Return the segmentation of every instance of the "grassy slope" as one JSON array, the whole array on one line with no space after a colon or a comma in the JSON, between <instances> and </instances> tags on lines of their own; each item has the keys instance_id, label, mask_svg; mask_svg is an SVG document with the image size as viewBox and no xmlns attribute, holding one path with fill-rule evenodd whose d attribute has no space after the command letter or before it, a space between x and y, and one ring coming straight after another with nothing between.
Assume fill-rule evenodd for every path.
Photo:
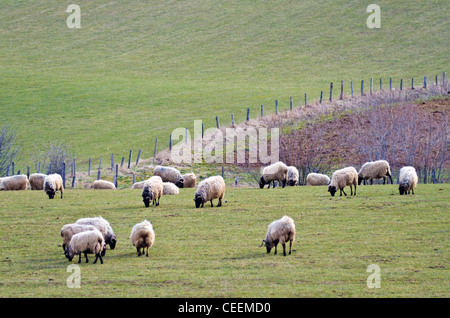
<instances>
[{"instance_id":1,"label":"grassy slope","mask_svg":"<svg viewBox=\"0 0 450 318\"><path fill-rule=\"evenodd\" d=\"M162 198L160 207L144 208L140 198L140 192L135 190L107 191L67 190L64 200L48 200L41 191L13 192L0 192L0 285L0 297L103 297L108 294L117 297L398 297L448 297L448 247L450 187L446 185L419 185L414 196L399 196L395 185L360 186L356 197L330 197L325 187L298 187L282 189L227 189L225 207L195 210L192 200L194 189L181 189L180 195ZM103 264L81 264L81 289L68 289L66 285L68 263L62 252L59 231L62 225L82 217L101 215L110 221L119 240L115 251L108 251ZM267 224L285 214L291 216L296 221L297 239L294 245L295 252L290 256L266 254L264 248L257 248L266 233ZM139 257L128 239L132 226L144 219L152 220L156 233L156 241L149 258ZM371 263L381 267L381 289L368 289L366 283L369 274L366 270Z\"/></svg>"},{"instance_id":2,"label":"grassy slope","mask_svg":"<svg viewBox=\"0 0 450 318\"><path fill-rule=\"evenodd\" d=\"M253 117L262 103L273 112L274 99L278 99L280 109L287 109L290 95L299 104L305 91L311 99L317 99L321 90L327 91L330 80L335 82L375 78L392 76L397 84L400 78L430 76L449 69L449 8L446 1L382 1L382 29L370 30L366 25L368 3L363 1L283 1L271 2L249 1L164 1L78 1L82 14L82 30L69 30L66 26L66 5L48 1L19 1L3 0L0 7L0 123L9 122L17 129L19 141L22 146L20 163L31 166L30 152L55 138L69 142L77 153L79 164L89 158L109 157L111 152L125 157L129 149L143 149L143 158L152 156L155 137L160 139L160 148L167 146L169 133L176 127L193 127L193 119L203 119L207 127L214 125L215 115L219 115L222 123L229 122L231 112L238 121L244 119L246 107L251 107ZM52 122L50 130L45 122Z\"/></svg>"}]
</instances>

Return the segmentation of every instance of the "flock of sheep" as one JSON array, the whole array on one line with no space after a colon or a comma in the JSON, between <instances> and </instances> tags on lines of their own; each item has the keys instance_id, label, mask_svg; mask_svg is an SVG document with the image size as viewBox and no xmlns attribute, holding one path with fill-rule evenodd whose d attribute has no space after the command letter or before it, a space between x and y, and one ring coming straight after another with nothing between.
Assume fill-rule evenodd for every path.
<instances>
[{"instance_id":1,"label":"flock of sheep","mask_svg":"<svg viewBox=\"0 0 450 318\"><path fill-rule=\"evenodd\" d=\"M114 250L117 239L109 222L101 217L81 218L74 223L63 225L60 234L63 239L62 247L66 256L70 262L75 256L79 255L79 264L82 253L88 263L87 253L96 255L95 264L99 258L102 265L107 245ZM388 162L384 160L364 163L358 173L354 167L348 167L334 171L331 179L325 174L311 173L306 177L307 185L313 186L328 185L328 191L333 197L338 190L346 196L344 188L350 185L351 195L356 195L356 185L383 178L383 185L388 177L392 183L391 171ZM194 188L196 184L195 174L190 173L183 175L176 169L171 167L155 166L154 175L147 180L133 184L132 189L142 189L142 197L145 207L149 207L151 202L154 206L159 206L161 196L179 194L179 188ZM62 177L58 174L48 175L37 173L30 175L29 179L24 175L16 175L8 177L0 178L0 190L25 190L29 187L33 190L43 190L50 199L54 198L58 190L62 200L64 191ZM269 224L265 238L260 246L265 246L268 254L273 247L276 255L278 243L283 246L283 255L286 256L286 243L290 242L289 249L291 255L292 244L295 240L295 225L293 219L287 216L281 218ZM261 189L266 185L275 187L275 182L279 182L284 187L298 185L299 175L298 170L292 166L288 166L282 162L277 162L266 167L262 171L259 183ZM225 182L221 176L212 176L201 181L197 186L194 198L196 208L202 207L209 201L213 208L213 200L218 199L217 207L221 207L225 192ZM129 237L139 256L145 253L148 258L148 249L154 245L155 235L152 225L149 221L145 220L133 226ZM400 169L399 184L400 195L413 193L418 182L418 178L414 167L408 166ZM96 180L92 186L93 189L116 189L114 183L103 180Z\"/></svg>"}]
</instances>

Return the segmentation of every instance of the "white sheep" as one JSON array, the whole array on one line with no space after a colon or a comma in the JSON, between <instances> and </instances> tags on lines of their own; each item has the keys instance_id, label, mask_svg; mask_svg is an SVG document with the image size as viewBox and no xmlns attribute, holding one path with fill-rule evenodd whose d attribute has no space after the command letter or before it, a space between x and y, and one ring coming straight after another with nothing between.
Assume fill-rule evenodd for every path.
<instances>
[{"instance_id":1,"label":"white sheep","mask_svg":"<svg viewBox=\"0 0 450 318\"><path fill-rule=\"evenodd\" d=\"M136 247L139 256L143 255L146 247L147 249L146 255L148 258L148 249L153 246L155 239L155 233L153 229L152 225L149 221L145 220L144 221L133 226L130 236L131 243ZM142 249L142 254L141 251L141 247Z\"/></svg>"},{"instance_id":2,"label":"white sheep","mask_svg":"<svg viewBox=\"0 0 450 318\"><path fill-rule=\"evenodd\" d=\"M117 242L117 239L115 234L110 224L107 220L100 216L99 217L95 217L83 218L77 220L76 222L77 224L92 225L98 229L102 234L104 236L105 242L106 244L110 245L111 250L113 250L114 249Z\"/></svg>"},{"instance_id":3,"label":"white sheep","mask_svg":"<svg viewBox=\"0 0 450 318\"><path fill-rule=\"evenodd\" d=\"M44 188L44 181L46 176L47 176L46 174L38 173L33 173L35 174L31 174L29 178L29 183L32 191L33 190L43 190Z\"/></svg>"},{"instance_id":4,"label":"white sheep","mask_svg":"<svg viewBox=\"0 0 450 318\"><path fill-rule=\"evenodd\" d=\"M373 184L373 179L378 179L383 178L383 184L387 183L386 182L386 177L389 177L392 185L391 171L389 164L386 160L379 160L371 162L366 162L360 169L358 173L358 184L359 186L363 180L366 185L366 180L370 179L370 184Z\"/></svg>"},{"instance_id":5,"label":"white sheep","mask_svg":"<svg viewBox=\"0 0 450 318\"><path fill-rule=\"evenodd\" d=\"M79 255L79 259L78 263L82 262L81 261L81 253L84 253L86 259L86 263L89 262L87 254L95 254L96 258L95 257L94 265L99 257L102 265L103 263L102 256L104 256L104 252L106 248L104 238L102 234L99 230L95 229L94 230L82 232L74 235L73 236L65 252L66 256L71 262L75 255Z\"/></svg>"},{"instance_id":6,"label":"white sheep","mask_svg":"<svg viewBox=\"0 0 450 318\"><path fill-rule=\"evenodd\" d=\"M179 188L174 184L170 182L163 182L163 195L174 195L179 194Z\"/></svg>"},{"instance_id":7,"label":"white sheep","mask_svg":"<svg viewBox=\"0 0 450 318\"><path fill-rule=\"evenodd\" d=\"M290 186L294 186L298 183L299 179L299 173L298 169L294 166L288 166L288 170L287 185Z\"/></svg>"},{"instance_id":8,"label":"white sheep","mask_svg":"<svg viewBox=\"0 0 450 318\"><path fill-rule=\"evenodd\" d=\"M87 231L91 231L97 228L95 226L82 224L72 223L73 224L68 224L64 225L61 229L60 234L63 239L63 243L62 246L64 251L69 244L72 237L76 234Z\"/></svg>"},{"instance_id":9,"label":"white sheep","mask_svg":"<svg viewBox=\"0 0 450 318\"><path fill-rule=\"evenodd\" d=\"M400 169L399 178L399 191L400 195L406 194L410 194L411 191L413 195L414 194L414 190L418 183L418 177L415 168L411 166L405 166Z\"/></svg>"},{"instance_id":10,"label":"white sheep","mask_svg":"<svg viewBox=\"0 0 450 318\"><path fill-rule=\"evenodd\" d=\"M350 186L351 190L351 195L356 195L356 190L358 182L358 173L354 167L348 167L335 171L332 176L331 181L328 188L328 191L333 197L339 188L341 197L343 192L346 197L347 195L344 190L345 186ZM352 186L355 188L353 193Z\"/></svg>"},{"instance_id":11,"label":"white sheep","mask_svg":"<svg viewBox=\"0 0 450 318\"><path fill-rule=\"evenodd\" d=\"M28 180L26 175L14 175L12 176L11 176L0 178L0 191L14 191L27 190L28 184Z\"/></svg>"},{"instance_id":12,"label":"white sheep","mask_svg":"<svg viewBox=\"0 0 450 318\"><path fill-rule=\"evenodd\" d=\"M311 186L316 186L329 185L330 181L330 179L327 175L318 173L309 173L307 176L306 181L306 185Z\"/></svg>"},{"instance_id":13,"label":"white sheep","mask_svg":"<svg viewBox=\"0 0 450 318\"><path fill-rule=\"evenodd\" d=\"M146 181L139 181L141 182L137 182L132 185L131 189L143 189L144 185Z\"/></svg>"},{"instance_id":14,"label":"white sheep","mask_svg":"<svg viewBox=\"0 0 450 318\"><path fill-rule=\"evenodd\" d=\"M274 254L277 254L277 246L280 242L283 247L283 255L286 256L286 248L285 244L290 241L289 252L289 256L291 253L292 245L295 240L295 225L293 219L287 216L283 216L282 218L273 222L269 224L266 236L261 245L260 246L261 248L264 244L268 254L274 246L275 248Z\"/></svg>"},{"instance_id":15,"label":"white sheep","mask_svg":"<svg viewBox=\"0 0 450 318\"><path fill-rule=\"evenodd\" d=\"M53 199L57 191L61 191L61 199L63 198L63 194L64 190L62 177L58 174L53 174L46 176L44 180L44 189L45 193L49 196L49 199Z\"/></svg>"},{"instance_id":16,"label":"white sheep","mask_svg":"<svg viewBox=\"0 0 450 318\"><path fill-rule=\"evenodd\" d=\"M163 195L163 182L161 177L157 176L153 176L145 182L142 193L143 201L145 205L148 209L149 206L151 201L154 206L159 206L160 197Z\"/></svg>"},{"instance_id":17,"label":"white sheep","mask_svg":"<svg viewBox=\"0 0 450 318\"><path fill-rule=\"evenodd\" d=\"M203 207L205 202L211 201L211 207L213 207L213 199L219 199L217 207L220 207L222 204L222 200L225 194L225 184L224 179L220 176L213 176L208 178L207 178L199 183L196 190L194 199L196 208Z\"/></svg>"},{"instance_id":18,"label":"white sheep","mask_svg":"<svg viewBox=\"0 0 450 318\"><path fill-rule=\"evenodd\" d=\"M104 180L97 180L93 183L92 188L93 189L116 189L115 184L112 182Z\"/></svg>"},{"instance_id":19,"label":"white sheep","mask_svg":"<svg viewBox=\"0 0 450 318\"><path fill-rule=\"evenodd\" d=\"M177 187L182 188L184 187L184 180L179 170L175 169L177 168L162 166L159 165L154 168L154 174L155 176L159 176L161 177L163 182L170 182L174 183Z\"/></svg>"},{"instance_id":20,"label":"white sheep","mask_svg":"<svg viewBox=\"0 0 450 318\"><path fill-rule=\"evenodd\" d=\"M269 184L268 188L270 188L270 183L273 182L273 187L275 187L275 181L279 181L282 185L283 189L286 185L288 176L288 167L282 162L277 162L275 163L270 165L266 167L262 170L262 175L260 179L259 184L260 188L263 188L265 184Z\"/></svg>"},{"instance_id":21,"label":"white sheep","mask_svg":"<svg viewBox=\"0 0 450 318\"><path fill-rule=\"evenodd\" d=\"M194 173L189 173L182 175L183 180L183 188L195 188L196 186L196 177Z\"/></svg>"}]
</instances>

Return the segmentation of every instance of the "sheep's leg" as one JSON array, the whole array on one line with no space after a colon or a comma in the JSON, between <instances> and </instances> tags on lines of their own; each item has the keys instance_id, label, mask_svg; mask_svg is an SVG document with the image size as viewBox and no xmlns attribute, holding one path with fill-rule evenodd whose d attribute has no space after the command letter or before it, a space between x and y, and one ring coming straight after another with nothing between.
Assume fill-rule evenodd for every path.
<instances>
[{"instance_id":1,"label":"sheep's leg","mask_svg":"<svg viewBox=\"0 0 450 318\"><path fill-rule=\"evenodd\" d=\"M290 256L291 254L292 244L292 240L290 240L289 253Z\"/></svg>"},{"instance_id":2,"label":"sheep's leg","mask_svg":"<svg viewBox=\"0 0 450 318\"><path fill-rule=\"evenodd\" d=\"M157 201L156 206L159 206L159 200L160 198L158 196L158 203ZM156 202L156 199L155 200Z\"/></svg>"},{"instance_id":3,"label":"sheep's leg","mask_svg":"<svg viewBox=\"0 0 450 318\"><path fill-rule=\"evenodd\" d=\"M138 257L142 255L141 254L140 248L136 247L138 248L136 248L138 253Z\"/></svg>"},{"instance_id":4,"label":"sheep's leg","mask_svg":"<svg viewBox=\"0 0 450 318\"><path fill-rule=\"evenodd\" d=\"M89 261L88 258L87 253L84 253L86 259L86 263L90 262ZM80 253L80 255L81 255L81 254Z\"/></svg>"},{"instance_id":5,"label":"sheep's leg","mask_svg":"<svg viewBox=\"0 0 450 318\"><path fill-rule=\"evenodd\" d=\"M148 251L149 247L147 245L147 250L146 257L150 256L148 255Z\"/></svg>"},{"instance_id":6,"label":"sheep's leg","mask_svg":"<svg viewBox=\"0 0 450 318\"><path fill-rule=\"evenodd\" d=\"M81 263L81 254L79 254L79 259L78 263Z\"/></svg>"},{"instance_id":7,"label":"sheep's leg","mask_svg":"<svg viewBox=\"0 0 450 318\"><path fill-rule=\"evenodd\" d=\"M351 193L351 197L353 194L353 192L352 185L350 185Z\"/></svg>"},{"instance_id":8,"label":"sheep's leg","mask_svg":"<svg viewBox=\"0 0 450 318\"><path fill-rule=\"evenodd\" d=\"M343 192L346 197L347 195L344 190L343 188L339 190L341 191L340 196L342 196L342 194Z\"/></svg>"},{"instance_id":9,"label":"sheep's leg","mask_svg":"<svg viewBox=\"0 0 450 318\"><path fill-rule=\"evenodd\" d=\"M356 192L357 186L355 183L354 188L354 194L356 197Z\"/></svg>"},{"instance_id":10,"label":"sheep's leg","mask_svg":"<svg viewBox=\"0 0 450 318\"><path fill-rule=\"evenodd\" d=\"M413 195L414 195L414 190L413 189L411 190Z\"/></svg>"},{"instance_id":11,"label":"sheep's leg","mask_svg":"<svg viewBox=\"0 0 450 318\"><path fill-rule=\"evenodd\" d=\"M286 256L286 248L285 243L282 243L283 249L283 256Z\"/></svg>"},{"instance_id":12,"label":"sheep's leg","mask_svg":"<svg viewBox=\"0 0 450 318\"><path fill-rule=\"evenodd\" d=\"M278 242L275 246L274 255L278 254L277 253L277 248Z\"/></svg>"},{"instance_id":13,"label":"sheep's leg","mask_svg":"<svg viewBox=\"0 0 450 318\"><path fill-rule=\"evenodd\" d=\"M213 203L211 199L210 201L211 205L211 207L213 207Z\"/></svg>"},{"instance_id":14,"label":"sheep's leg","mask_svg":"<svg viewBox=\"0 0 450 318\"><path fill-rule=\"evenodd\" d=\"M217 207L223 206L222 205L222 198L219 198L219 201Z\"/></svg>"},{"instance_id":15,"label":"sheep's leg","mask_svg":"<svg viewBox=\"0 0 450 318\"><path fill-rule=\"evenodd\" d=\"M96 258L94 262L93 261L94 265L96 263L98 258L100 258L100 261L102 265L103 263L102 258L99 252L97 255L96 253Z\"/></svg>"},{"instance_id":16,"label":"sheep's leg","mask_svg":"<svg viewBox=\"0 0 450 318\"><path fill-rule=\"evenodd\" d=\"M370 179L370 185L373 185L373 179Z\"/></svg>"}]
</instances>

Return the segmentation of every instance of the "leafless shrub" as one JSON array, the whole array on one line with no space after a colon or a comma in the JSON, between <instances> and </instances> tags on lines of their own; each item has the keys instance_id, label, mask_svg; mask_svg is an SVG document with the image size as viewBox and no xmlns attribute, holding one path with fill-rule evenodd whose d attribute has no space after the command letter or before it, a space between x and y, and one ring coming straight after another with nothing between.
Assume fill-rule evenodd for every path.
<instances>
[{"instance_id":1,"label":"leafless shrub","mask_svg":"<svg viewBox=\"0 0 450 318\"><path fill-rule=\"evenodd\" d=\"M36 151L33 155L33 160L36 170L40 162L41 168L48 169L47 173L57 173L62 175L63 171L63 163L67 163L65 164L68 165L72 164L75 155L70 149L69 145L65 143L59 141L55 141L45 146L44 149ZM51 166L51 171L49 170Z\"/></svg>"},{"instance_id":2,"label":"leafless shrub","mask_svg":"<svg viewBox=\"0 0 450 318\"><path fill-rule=\"evenodd\" d=\"M16 135L14 129L13 129L7 125L2 125L4 126L0 126L0 176L6 175L6 172L12 161L13 162L20 148L16 143Z\"/></svg>"}]
</instances>

